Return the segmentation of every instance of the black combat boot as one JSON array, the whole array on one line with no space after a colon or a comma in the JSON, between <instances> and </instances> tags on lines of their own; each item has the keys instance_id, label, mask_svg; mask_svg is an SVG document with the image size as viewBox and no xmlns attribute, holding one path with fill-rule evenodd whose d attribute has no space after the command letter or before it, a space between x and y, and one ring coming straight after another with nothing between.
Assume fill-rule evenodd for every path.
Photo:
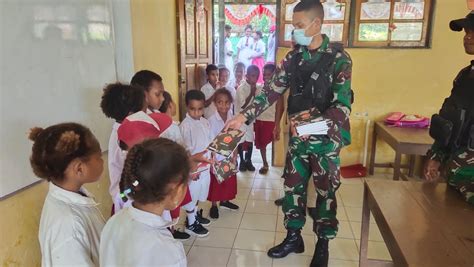
<instances>
[{"instance_id":1,"label":"black combat boot","mask_svg":"<svg viewBox=\"0 0 474 267\"><path fill-rule=\"evenodd\" d=\"M272 248L268 251L267 255L272 258L281 258L285 257L290 253L294 252L295 253L303 253L304 251L304 243L303 239L301 235L301 230L288 230L286 238L284 239L282 243Z\"/></svg>"},{"instance_id":2,"label":"black combat boot","mask_svg":"<svg viewBox=\"0 0 474 267\"><path fill-rule=\"evenodd\" d=\"M329 252L328 245L329 240L321 238L319 238L316 245L314 254L311 262L310 267L327 267L328 265Z\"/></svg>"}]
</instances>

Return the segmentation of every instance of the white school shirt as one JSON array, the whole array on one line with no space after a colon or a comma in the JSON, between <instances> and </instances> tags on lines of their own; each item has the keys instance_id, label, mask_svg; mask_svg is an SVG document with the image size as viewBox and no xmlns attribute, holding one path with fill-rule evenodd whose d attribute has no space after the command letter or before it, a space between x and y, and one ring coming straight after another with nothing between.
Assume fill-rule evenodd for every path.
<instances>
[{"instance_id":1,"label":"white school shirt","mask_svg":"<svg viewBox=\"0 0 474 267\"><path fill-rule=\"evenodd\" d=\"M249 95L251 91L251 86L246 82L248 81L243 80L241 84L238 88L236 94L236 114L241 112L242 111L242 107L245 103L245 101ZM254 123L253 122L249 125L248 125L244 123L241 128L242 131L245 131L245 135L243 139L243 141L252 142L254 141L254 131L253 127ZM254 98L255 97L252 97L247 105L249 105L253 102ZM262 86L257 84L257 91L261 90Z\"/></svg>"},{"instance_id":2,"label":"white school shirt","mask_svg":"<svg viewBox=\"0 0 474 267\"><path fill-rule=\"evenodd\" d=\"M224 121L217 111L209 118L209 122L211 131L211 136L213 140L220 132L221 132L225 125L226 121ZM227 121L233 118L233 115L231 110L230 109L227 115ZM220 155L216 155L216 159L218 160L222 160L225 158L224 157Z\"/></svg>"},{"instance_id":3,"label":"white school shirt","mask_svg":"<svg viewBox=\"0 0 474 267\"><path fill-rule=\"evenodd\" d=\"M252 45L254 44L254 40L253 37L251 37L243 36L239 41L237 45L237 47L239 50L239 54L238 61L243 63L245 65L245 69L247 69L251 64L252 59L249 59L250 56L253 55Z\"/></svg>"},{"instance_id":4,"label":"white school shirt","mask_svg":"<svg viewBox=\"0 0 474 267\"><path fill-rule=\"evenodd\" d=\"M188 151L192 155L206 150L211 141L212 141L210 131L210 125L208 120L202 117L198 120L193 119L188 113L185 118L181 123L179 127L180 127L181 132L185 146Z\"/></svg>"},{"instance_id":5,"label":"white school shirt","mask_svg":"<svg viewBox=\"0 0 474 267\"><path fill-rule=\"evenodd\" d=\"M213 96L216 90L208 81L206 84L202 86L201 91L202 92L204 93L206 101ZM208 118L213 115L213 114L216 110L215 104L212 102L209 106L205 108L204 115L205 118Z\"/></svg>"},{"instance_id":6,"label":"white school shirt","mask_svg":"<svg viewBox=\"0 0 474 267\"><path fill-rule=\"evenodd\" d=\"M276 105L277 101L275 101L272 105L259 116L255 119L261 121L266 121L275 122L275 117ZM262 92L263 88L264 87L258 86L257 85L256 95L258 95Z\"/></svg>"},{"instance_id":7,"label":"white school shirt","mask_svg":"<svg viewBox=\"0 0 474 267\"><path fill-rule=\"evenodd\" d=\"M118 138L117 131L121 124L116 122L113 125L112 131L109 139L108 150L108 163L110 183L109 192L112 198L114 204L114 208L115 212L121 209L124 204L120 196L120 190L119 185L124 164L126 157L126 151L123 151L119 146L119 142Z\"/></svg>"},{"instance_id":8,"label":"white school shirt","mask_svg":"<svg viewBox=\"0 0 474 267\"><path fill-rule=\"evenodd\" d=\"M99 266L99 247L100 235L105 223L105 221L97 207L98 205L87 190L81 187L80 191L88 197L85 197L78 193L65 190L49 182L49 190L44 203L39 228L39 239L42 257L42 266Z\"/></svg>"},{"instance_id":9,"label":"white school shirt","mask_svg":"<svg viewBox=\"0 0 474 267\"><path fill-rule=\"evenodd\" d=\"M233 55L229 56L228 53L231 52L234 54L234 50L233 49L232 44L229 38L225 38L224 52L225 54L225 65L226 67L229 71L229 76L232 77L233 77L233 73L234 65Z\"/></svg>"},{"instance_id":10,"label":"white school shirt","mask_svg":"<svg viewBox=\"0 0 474 267\"><path fill-rule=\"evenodd\" d=\"M160 216L140 210L132 206L122 210L108 221L104 228L101 237L100 256L100 266L104 267L111 266L163 266L184 267L187 265L186 260L186 255L182 243L174 239L171 233L167 228L174 224L169 221L165 220Z\"/></svg>"},{"instance_id":11,"label":"white school shirt","mask_svg":"<svg viewBox=\"0 0 474 267\"><path fill-rule=\"evenodd\" d=\"M255 43L253 43L252 48L253 52L254 51L253 55L256 55L258 52L258 54L262 53L264 54L260 57L263 58L264 58L265 54L265 49L266 51L265 44L262 40L260 40Z\"/></svg>"}]
</instances>

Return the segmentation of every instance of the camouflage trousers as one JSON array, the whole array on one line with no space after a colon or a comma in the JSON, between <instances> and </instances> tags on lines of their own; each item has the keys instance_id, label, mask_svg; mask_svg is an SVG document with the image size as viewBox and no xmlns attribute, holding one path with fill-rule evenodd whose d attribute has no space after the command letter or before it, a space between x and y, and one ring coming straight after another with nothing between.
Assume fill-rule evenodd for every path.
<instances>
[{"instance_id":1,"label":"camouflage trousers","mask_svg":"<svg viewBox=\"0 0 474 267\"><path fill-rule=\"evenodd\" d=\"M338 227L338 221L336 217L337 209L336 191L340 185L340 163L339 152L341 146L326 137L316 136L310 136L306 141L298 137L291 137L288 150L283 178L285 179L284 186L285 194L282 208L285 215L284 224L287 229L295 230L303 228L306 220L307 194L308 183L311 175L315 186L317 197L314 218L313 230L317 234L318 238L333 239L337 235Z\"/></svg>"},{"instance_id":2,"label":"camouflage trousers","mask_svg":"<svg viewBox=\"0 0 474 267\"><path fill-rule=\"evenodd\" d=\"M461 193L465 200L469 203L474 205L474 150L462 149L454 154L447 163L447 183L459 192Z\"/></svg>"}]
</instances>

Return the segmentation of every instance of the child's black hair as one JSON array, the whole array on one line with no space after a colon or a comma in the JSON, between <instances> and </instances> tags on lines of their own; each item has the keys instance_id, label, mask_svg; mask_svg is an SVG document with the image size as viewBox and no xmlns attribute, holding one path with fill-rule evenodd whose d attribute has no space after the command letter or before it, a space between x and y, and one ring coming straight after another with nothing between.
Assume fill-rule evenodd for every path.
<instances>
[{"instance_id":1,"label":"child's black hair","mask_svg":"<svg viewBox=\"0 0 474 267\"><path fill-rule=\"evenodd\" d=\"M245 64L241 62L239 62L235 64L234 68L234 72L238 69L236 68L241 68L245 71L243 72L247 71L245 69Z\"/></svg>"},{"instance_id":2,"label":"child's black hair","mask_svg":"<svg viewBox=\"0 0 474 267\"><path fill-rule=\"evenodd\" d=\"M261 31L256 31L255 33L258 35L260 39L262 39L263 35Z\"/></svg>"},{"instance_id":3,"label":"child's black hair","mask_svg":"<svg viewBox=\"0 0 474 267\"><path fill-rule=\"evenodd\" d=\"M219 70L218 69L218 67L216 65L212 64L208 64L206 68L206 74L209 75L211 71Z\"/></svg>"},{"instance_id":4,"label":"child's black hair","mask_svg":"<svg viewBox=\"0 0 474 267\"><path fill-rule=\"evenodd\" d=\"M222 72L226 71L230 73L229 69L225 67L220 67L219 70L219 76Z\"/></svg>"},{"instance_id":5,"label":"child's black hair","mask_svg":"<svg viewBox=\"0 0 474 267\"><path fill-rule=\"evenodd\" d=\"M248 24L244 29L245 32L247 29L253 30L253 29L252 25Z\"/></svg>"},{"instance_id":6,"label":"child's black hair","mask_svg":"<svg viewBox=\"0 0 474 267\"><path fill-rule=\"evenodd\" d=\"M188 182L190 167L189 158L185 149L180 145L166 138L159 138L155 139L150 139L143 142L132 147L128 153L125 161L120 183L120 191L137 202L143 204L155 203L164 200L170 192L169 185L174 183L180 185Z\"/></svg>"},{"instance_id":7,"label":"child's black hair","mask_svg":"<svg viewBox=\"0 0 474 267\"><path fill-rule=\"evenodd\" d=\"M276 68L276 65L271 63L268 63L264 65L263 69L264 71L267 70L271 71L272 73L275 72Z\"/></svg>"},{"instance_id":8,"label":"child's black hair","mask_svg":"<svg viewBox=\"0 0 474 267\"><path fill-rule=\"evenodd\" d=\"M103 93L101 101L100 106L104 114L108 117L113 119L120 124L129 114L132 114L142 110L145 104L145 96L144 91L140 87L122 84L120 83L108 84L103 90Z\"/></svg>"},{"instance_id":9,"label":"child's black hair","mask_svg":"<svg viewBox=\"0 0 474 267\"><path fill-rule=\"evenodd\" d=\"M151 86L153 81L155 80L159 82L162 82L162 77L158 74L152 71L148 70L142 70L135 73L135 74L132 78L130 83L132 84L130 85L142 86L140 87L144 88L147 92Z\"/></svg>"},{"instance_id":10,"label":"child's black hair","mask_svg":"<svg viewBox=\"0 0 474 267\"><path fill-rule=\"evenodd\" d=\"M230 25L226 24L224 27L224 29L228 31L232 30L232 27Z\"/></svg>"},{"instance_id":11,"label":"child's black hair","mask_svg":"<svg viewBox=\"0 0 474 267\"><path fill-rule=\"evenodd\" d=\"M247 73L246 71L247 74L251 72L255 72L259 75L260 74L260 70L259 70L258 66L254 65L250 65L247 69Z\"/></svg>"},{"instance_id":12,"label":"child's black hair","mask_svg":"<svg viewBox=\"0 0 474 267\"><path fill-rule=\"evenodd\" d=\"M231 93L230 92L230 91L225 88L219 88L221 89L217 89L214 93L214 101L218 100L217 99L217 96L220 95L226 95L229 99L229 100L232 104L233 100L233 98Z\"/></svg>"},{"instance_id":13,"label":"child's black hair","mask_svg":"<svg viewBox=\"0 0 474 267\"><path fill-rule=\"evenodd\" d=\"M160 112L165 113L168 109L170 105L173 101L171 96L168 92L164 91L163 94L164 100L162 104L159 109Z\"/></svg>"},{"instance_id":14,"label":"child's black hair","mask_svg":"<svg viewBox=\"0 0 474 267\"><path fill-rule=\"evenodd\" d=\"M92 154L101 152L100 146L96 138L88 128L80 124L74 123L60 123L44 129L38 127L32 128L29 135L29 139L33 141L32 152L30 159L31 166L35 175L48 181L60 181L64 180L64 173L68 166L73 160L78 158L82 160L87 161Z\"/></svg>"},{"instance_id":15,"label":"child's black hair","mask_svg":"<svg viewBox=\"0 0 474 267\"><path fill-rule=\"evenodd\" d=\"M190 90L186 93L185 98L185 104L188 105L189 105L190 101L194 100L201 101L205 102L205 97L204 93L198 90Z\"/></svg>"}]
</instances>

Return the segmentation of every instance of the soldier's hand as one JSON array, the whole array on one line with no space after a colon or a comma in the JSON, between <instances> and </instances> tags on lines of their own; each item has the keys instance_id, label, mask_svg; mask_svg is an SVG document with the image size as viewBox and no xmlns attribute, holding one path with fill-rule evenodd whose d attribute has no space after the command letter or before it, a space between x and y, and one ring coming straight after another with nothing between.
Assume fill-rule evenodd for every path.
<instances>
[{"instance_id":1,"label":"soldier's hand","mask_svg":"<svg viewBox=\"0 0 474 267\"><path fill-rule=\"evenodd\" d=\"M441 163L438 161L430 159L430 160L427 161L424 168L424 178L428 181L433 181L439 178L440 176L439 168L440 168Z\"/></svg>"},{"instance_id":2,"label":"soldier's hand","mask_svg":"<svg viewBox=\"0 0 474 267\"><path fill-rule=\"evenodd\" d=\"M243 124L247 120L244 115L240 114L239 114L230 120L228 120L224 128L225 132L226 131L229 129L240 129L240 128Z\"/></svg>"}]
</instances>

